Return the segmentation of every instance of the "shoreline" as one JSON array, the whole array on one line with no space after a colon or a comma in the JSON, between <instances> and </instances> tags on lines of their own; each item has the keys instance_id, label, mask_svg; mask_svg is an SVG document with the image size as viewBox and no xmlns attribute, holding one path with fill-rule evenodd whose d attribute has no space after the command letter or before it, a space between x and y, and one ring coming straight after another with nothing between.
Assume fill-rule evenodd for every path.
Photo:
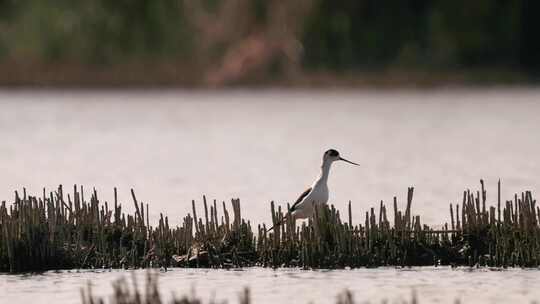
<instances>
[{"instance_id":1,"label":"shoreline","mask_svg":"<svg viewBox=\"0 0 540 304\"><path fill-rule=\"evenodd\" d=\"M539 87L540 77L520 71L501 68L479 69L418 69L392 68L360 71L302 70L288 74L270 75L266 72L252 73L247 72L235 79L225 79L219 83L210 81L206 72L173 63L142 63L122 65L106 66L71 64L63 64L29 65L0 63L0 89L154 89L164 89L212 90L245 88L254 89L419 89L506 87Z\"/></svg>"}]
</instances>

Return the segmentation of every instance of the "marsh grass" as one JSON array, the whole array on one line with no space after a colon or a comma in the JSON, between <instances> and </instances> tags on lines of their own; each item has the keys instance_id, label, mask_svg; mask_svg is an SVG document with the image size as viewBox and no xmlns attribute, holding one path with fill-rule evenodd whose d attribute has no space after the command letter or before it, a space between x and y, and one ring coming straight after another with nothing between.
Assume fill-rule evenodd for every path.
<instances>
[{"instance_id":1,"label":"marsh grass","mask_svg":"<svg viewBox=\"0 0 540 304\"><path fill-rule=\"evenodd\" d=\"M131 196L135 211L131 214L125 212L114 188L114 200L111 204L99 200L96 190L91 191L89 200L82 187L73 186L73 193L65 194L62 185L54 192L43 192L40 198L16 192L13 204L2 202L0 206L0 272L14 272L77 268L103 268L204 267L221 268L255 266L277 267L332 268L357 267L450 265L456 266L538 267L540 259L540 211L530 191L514 195L513 200L501 201L499 181L497 201L492 207L487 203L483 180L478 191L464 191L462 204L450 205L449 223L444 223L441 229L434 229L422 222L421 217L412 212L413 188L409 188L404 210L399 208L398 200L394 197L392 209L381 201L377 209L371 207L362 221L353 221L350 202L345 218L332 205L316 208L312 219L297 226L286 209L271 203L272 222L276 229L269 233L265 224L253 227L250 221L243 218L239 199L231 199L232 213L225 202L209 201L203 196L202 208L192 201L192 213L185 216L179 225L171 226L169 218L161 213L156 227L149 224L149 205L138 201L132 189ZM275 225L287 217L284 225Z\"/></svg>"},{"instance_id":2,"label":"marsh grass","mask_svg":"<svg viewBox=\"0 0 540 304\"><path fill-rule=\"evenodd\" d=\"M202 299L196 296L194 292L190 295L183 295L179 297L173 294L171 300L165 301L158 287L158 277L156 273L148 272L146 276L146 282L141 288L134 274L131 284L123 277L112 283L113 293L110 299L109 303L124 304L162 304L166 303L175 304L201 304L205 303ZM104 298L95 296L92 291L92 285L89 283L86 288L81 290L82 304L103 304L108 302ZM365 301L357 302L350 291L346 290L336 296L336 304L370 303ZM250 289L246 287L239 295L238 304L248 304L252 303L250 293ZM399 301L403 304L418 304L416 295L413 291L410 302L406 301ZM226 302L217 302L211 299L210 304L226 304ZM460 303L456 299L456 303Z\"/></svg>"}]
</instances>

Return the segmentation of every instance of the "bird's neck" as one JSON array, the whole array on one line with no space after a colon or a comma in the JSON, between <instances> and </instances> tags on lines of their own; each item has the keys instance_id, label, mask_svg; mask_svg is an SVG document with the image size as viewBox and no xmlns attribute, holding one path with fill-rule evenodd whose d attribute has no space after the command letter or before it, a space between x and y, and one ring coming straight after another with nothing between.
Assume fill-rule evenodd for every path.
<instances>
[{"instance_id":1,"label":"bird's neck","mask_svg":"<svg viewBox=\"0 0 540 304\"><path fill-rule=\"evenodd\" d=\"M331 162L325 161L323 161L323 163L321 166L321 173L317 181L320 182L326 183L328 179L329 174L331 165Z\"/></svg>"}]
</instances>

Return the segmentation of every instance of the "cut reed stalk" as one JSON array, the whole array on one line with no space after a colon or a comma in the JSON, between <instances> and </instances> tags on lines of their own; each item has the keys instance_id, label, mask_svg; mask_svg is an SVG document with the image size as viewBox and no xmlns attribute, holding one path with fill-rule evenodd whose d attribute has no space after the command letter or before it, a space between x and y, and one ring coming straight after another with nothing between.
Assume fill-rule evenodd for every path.
<instances>
[{"instance_id":1,"label":"cut reed stalk","mask_svg":"<svg viewBox=\"0 0 540 304\"><path fill-rule=\"evenodd\" d=\"M265 224L259 226L254 234L250 221L241 217L240 199L232 199L232 222L226 205L223 201L223 216L219 219L216 200L209 208L205 196L203 197L204 219L197 216L197 204L192 200L192 213L186 215L178 226L171 227L167 216L161 214L156 227L150 225L148 204L138 202L133 189L131 194L135 208L134 214L125 213L114 188L114 208L109 210L109 204L98 199L97 191L93 190L89 202L85 200L83 187L73 186L73 193L67 195L67 204L62 186L47 195L45 188L41 197L29 196L24 188L21 197L17 191L12 205L3 201L0 206L0 271L6 272L35 271L53 269L83 268L206 267L238 267L251 266L278 267L289 266L311 268L373 267L386 265L407 266L436 265L470 265L538 267L540 263L540 211L529 190L502 205L498 183L497 207L489 206L483 180L480 191L464 191L461 211L457 203L455 208L450 204L450 229L447 222L436 229L422 223L420 216L412 212L413 188L408 188L406 210L399 210L397 198L393 200L394 218L391 226L384 202L380 202L377 215L373 207L366 214L364 223L353 224L351 203L348 204L347 223L341 220L339 211L333 206L315 206L315 217L297 226L289 210L271 203L273 231L268 232Z\"/></svg>"},{"instance_id":2,"label":"cut reed stalk","mask_svg":"<svg viewBox=\"0 0 540 304\"><path fill-rule=\"evenodd\" d=\"M81 290L81 294L82 304L102 304L106 303L137 304L161 304L165 303L176 304L199 304L206 303L193 292L189 295L178 296L174 294L168 301L162 300L167 297L159 290L158 274L148 272L145 282L141 287L133 273L131 285L125 278L120 278L112 283L113 294L109 298L110 302L107 302L105 297L101 297L94 295L90 281L87 286ZM337 295L336 304L370 303L365 301L355 301L351 291L345 290ZM243 304L247 304L252 303L249 287L244 287L241 293L239 293L238 303ZM406 304L408 303L415 304L419 303L413 290L410 302L401 299L400 303ZM207 303L226 303L228 302L211 300ZM299 302L295 298L292 302ZM386 299L381 303L387 303Z\"/></svg>"}]
</instances>

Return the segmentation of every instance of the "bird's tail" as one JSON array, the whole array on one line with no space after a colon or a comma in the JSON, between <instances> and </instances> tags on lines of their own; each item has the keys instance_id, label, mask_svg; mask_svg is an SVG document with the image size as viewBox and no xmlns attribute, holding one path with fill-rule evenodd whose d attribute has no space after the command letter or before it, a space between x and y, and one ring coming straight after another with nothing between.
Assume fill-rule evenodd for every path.
<instances>
[{"instance_id":1,"label":"bird's tail","mask_svg":"<svg viewBox=\"0 0 540 304\"><path fill-rule=\"evenodd\" d=\"M284 217L282 221L277 221L276 224L273 225L273 226L266 230L266 232L270 232L271 231L277 226L284 224L286 221L287 217Z\"/></svg>"}]
</instances>

